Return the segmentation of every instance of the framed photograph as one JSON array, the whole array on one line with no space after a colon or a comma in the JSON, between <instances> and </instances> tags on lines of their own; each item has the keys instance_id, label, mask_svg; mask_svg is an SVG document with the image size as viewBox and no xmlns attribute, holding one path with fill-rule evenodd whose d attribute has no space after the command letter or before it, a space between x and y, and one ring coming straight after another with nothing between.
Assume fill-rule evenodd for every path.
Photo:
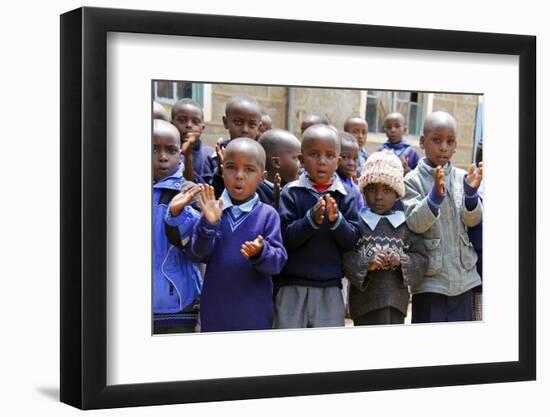
<instances>
[{"instance_id":1,"label":"framed photograph","mask_svg":"<svg viewBox=\"0 0 550 417\"><path fill-rule=\"evenodd\" d=\"M82 8L61 15L61 402L85 409L245 399L532 380L536 378L536 271L535 54L536 38L531 36L241 17L94 8ZM153 332L152 281L151 143L153 101L170 110L181 97L190 97L201 104L207 126L203 139L213 145L224 134L221 119L225 102L233 95L256 95L277 126L301 134L298 124L315 101L317 107L330 108L356 103L349 109L369 121L369 135L383 143L383 128L378 126L391 109L406 114L411 142L416 143L426 116L431 110L449 110L468 134L457 151L467 168L483 130L483 319L469 322L334 328L167 334ZM341 130L343 121L334 113L331 121Z\"/></svg>"}]
</instances>

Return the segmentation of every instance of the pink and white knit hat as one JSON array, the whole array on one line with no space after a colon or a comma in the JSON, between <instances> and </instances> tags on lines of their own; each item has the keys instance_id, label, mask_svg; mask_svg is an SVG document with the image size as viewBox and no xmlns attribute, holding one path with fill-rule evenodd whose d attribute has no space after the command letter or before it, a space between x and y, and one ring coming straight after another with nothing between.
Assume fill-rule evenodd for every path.
<instances>
[{"instance_id":1,"label":"pink and white knit hat","mask_svg":"<svg viewBox=\"0 0 550 417\"><path fill-rule=\"evenodd\" d=\"M385 150L373 153L369 156L363 168L362 173L359 179L359 188L363 194L365 188L368 184L377 183L388 184L398 195L401 199L404 195L403 166L399 158L390 150Z\"/></svg>"}]
</instances>

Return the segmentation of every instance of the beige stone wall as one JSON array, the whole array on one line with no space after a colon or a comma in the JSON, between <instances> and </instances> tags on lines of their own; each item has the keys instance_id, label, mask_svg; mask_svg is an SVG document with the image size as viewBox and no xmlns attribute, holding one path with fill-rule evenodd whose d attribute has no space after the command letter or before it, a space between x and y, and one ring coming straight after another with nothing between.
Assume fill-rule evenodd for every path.
<instances>
[{"instance_id":1,"label":"beige stone wall","mask_svg":"<svg viewBox=\"0 0 550 417\"><path fill-rule=\"evenodd\" d=\"M312 112L321 112L326 114L333 125L339 129L343 129L344 120L351 116L364 115L365 109L361 109L361 92L357 90L325 89L315 88L294 88L295 99L294 106L294 126L293 133L299 137L300 135L300 126L303 119L306 114Z\"/></svg>"},{"instance_id":2,"label":"beige stone wall","mask_svg":"<svg viewBox=\"0 0 550 417\"><path fill-rule=\"evenodd\" d=\"M205 143L213 145L219 137L227 137L228 135L226 130L223 126L222 118L225 112L225 104L230 97L238 95L247 95L255 98L263 108L271 117L273 121L273 127L286 128L287 102L287 87L257 86L238 85L222 84L212 84L212 114L211 120L206 122L206 127L202 137Z\"/></svg>"},{"instance_id":3,"label":"beige stone wall","mask_svg":"<svg viewBox=\"0 0 550 417\"><path fill-rule=\"evenodd\" d=\"M473 95L438 94L434 94L433 106L432 111L445 111L454 116L458 124L458 148L453 160L453 164L462 168L466 168L471 164L473 152L474 132L476 120L476 112L479 96Z\"/></svg>"}]
</instances>

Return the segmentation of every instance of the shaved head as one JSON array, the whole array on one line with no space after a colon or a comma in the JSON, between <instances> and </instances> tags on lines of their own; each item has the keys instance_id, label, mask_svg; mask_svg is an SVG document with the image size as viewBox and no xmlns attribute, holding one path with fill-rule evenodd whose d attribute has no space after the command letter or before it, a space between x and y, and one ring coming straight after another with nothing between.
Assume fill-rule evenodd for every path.
<instances>
[{"instance_id":1,"label":"shaved head","mask_svg":"<svg viewBox=\"0 0 550 417\"><path fill-rule=\"evenodd\" d=\"M322 124L315 124L306 129L303 133L302 142L302 151L311 143L318 140L333 140L335 144L335 148L338 155L340 152L340 141L337 130L332 127L328 125Z\"/></svg>"},{"instance_id":2,"label":"shaved head","mask_svg":"<svg viewBox=\"0 0 550 417\"><path fill-rule=\"evenodd\" d=\"M153 134L156 135L168 136L169 135L173 136L177 139L177 143L181 145L181 141L179 132L175 126L171 123L161 119L154 119L153 124Z\"/></svg>"},{"instance_id":3,"label":"shaved head","mask_svg":"<svg viewBox=\"0 0 550 417\"><path fill-rule=\"evenodd\" d=\"M391 120L396 120L394 119L400 120L403 125L406 125L406 122L404 117L401 113L397 112L394 112L387 114L384 120L384 121Z\"/></svg>"},{"instance_id":4,"label":"shaved head","mask_svg":"<svg viewBox=\"0 0 550 417\"><path fill-rule=\"evenodd\" d=\"M259 143L252 139L244 137L242 137L231 140L225 149L225 153L224 160L232 154L240 153L241 154L246 154L257 161L262 171L265 170L266 157L266 153L263 147Z\"/></svg>"},{"instance_id":5,"label":"shaved head","mask_svg":"<svg viewBox=\"0 0 550 417\"><path fill-rule=\"evenodd\" d=\"M426 119L424 123L423 130L423 135L427 135L431 131L437 128L443 127L453 129L456 134L457 128L457 123L454 117L448 113L443 111L437 111L430 114Z\"/></svg>"},{"instance_id":6,"label":"shaved head","mask_svg":"<svg viewBox=\"0 0 550 417\"><path fill-rule=\"evenodd\" d=\"M278 156L282 149L295 148L300 149L301 144L297 138L290 132L286 130L277 128L275 129L271 129L262 134L259 140L259 144L264 148L268 160L273 156Z\"/></svg>"}]
</instances>

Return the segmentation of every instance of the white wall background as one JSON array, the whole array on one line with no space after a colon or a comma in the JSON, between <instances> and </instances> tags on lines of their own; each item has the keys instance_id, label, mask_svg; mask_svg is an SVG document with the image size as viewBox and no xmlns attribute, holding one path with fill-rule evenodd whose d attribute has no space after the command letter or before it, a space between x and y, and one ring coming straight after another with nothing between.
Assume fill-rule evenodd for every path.
<instances>
[{"instance_id":1,"label":"white wall background","mask_svg":"<svg viewBox=\"0 0 550 417\"><path fill-rule=\"evenodd\" d=\"M80 2L65 0L52 5L36 1L5 3L0 17L1 47L2 122L1 181L3 192L0 220L2 243L0 254L1 274L0 309L2 340L0 350L1 396L0 409L2 415L25 415L35 413L64 416L77 414L76 410L58 402L59 381L59 248L59 14L81 6ZM296 414L300 412L322 416L357 412L372 415L453 416L501 414L548 415L550 406L544 395L550 390L549 341L550 331L546 323L549 317L549 304L542 301L550 288L545 272L544 255L550 244L549 221L539 211L538 234L538 380L534 382L290 398L100 411L94 415L163 415L238 416ZM170 11L271 17L493 32L505 32L538 36L538 127L543 114L548 113L550 92L548 79L550 51L550 29L538 2L530 1L499 3L498 7L471 0L462 1L455 11L440 1L421 0L413 2L401 0L364 5L350 0L310 4L279 0L275 2L206 0L199 2L127 0L118 2L89 0L84 4L91 6L165 10ZM546 207L549 199L542 186L550 176L541 170L539 156L538 207ZM538 129L538 155L546 155L550 150L547 141L541 141L542 131Z\"/></svg>"}]
</instances>

